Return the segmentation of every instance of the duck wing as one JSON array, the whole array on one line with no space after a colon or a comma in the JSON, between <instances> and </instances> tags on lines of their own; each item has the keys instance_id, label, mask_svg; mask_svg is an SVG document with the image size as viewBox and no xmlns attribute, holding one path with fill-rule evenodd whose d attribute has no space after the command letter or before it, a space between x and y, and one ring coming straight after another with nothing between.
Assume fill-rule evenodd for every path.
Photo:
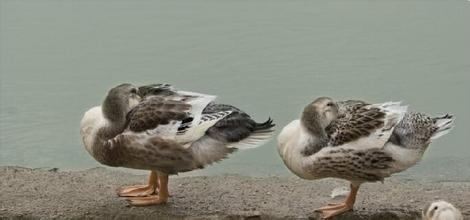
<instances>
[{"instance_id":1,"label":"duck wing","mask_svg":"<svg viewBox=\"0 0 470 220\"><path fill-rule=\"evenodd\" d=\"M176 93L176 90L169 84L151 84L149 85L141 86L138 88L140 96L145 98L146 97L158 95L156 96L167 96L172 95Z\"/></svg>"},{"instance_id":2,"label":"duck wing","mask_svg":"<svg viewBox=\"0 0 470 220\"><path fill-rule=\"evenodd\" d=\"M329 146L337 146L354 144L358 147L366 148L371 147L382 147L387 141L392 133L394 128L402 119L406 113L407 107L405 106L400 106L400 103L396 102L389 102L378 104L368 104L362 101L349 100L347 101L337 102L339 109L339 117L329 125L325 130L327 134Z\"/></svg>"},{"instance_id":3,"label":"duck wing","mask_svg":"<svg viewBox=\"0 0 470 220\"><path fill-rule=\"evenodd\" d=\"M394 130L393 134L390 139L390 142L396 145L404 147L410 149L425 149L433 140L438 138L448 133L453 127L454 119L452 115L448 114L443 115L438 117L431 117L425 114L421 113L414 112L410 112L405 115L402 121L398 124Z\"/></svg>"},{"instance_id":4,"label":"duck wing","mask_svg":"<svg viewBox=\"0 0 470 220\"><path fill-rule=\"evenodd\" d=\"M127 114L127 129L121 134L105 142L111 152L107 155L114 155L117 165L137 169L155 169L170 174L202 168L204 164L199 161L194 155L189 146L194 142L200 139L204 136L207 130L230 113L230 111L214 112L206 114L202 113L205 107L216 98L215 96L185 91L165 90L157 90L147 92L143 100Z\"/></svg>"},{"instance_id":5,"label":"duck wing","mask_svg":"<svg viewBox=\"0 0 470 220\"><path fill-rule=\"evenodd\" d=\"M207 105L216 99L216 96L192 92L175 90L157 87L150 87L145 91L144 100L131 110L127 115L128 131L139 133L143 132L149 135L158 136L162 138L174 140L179 143L183 144L187 144L197 140L203 136L207 130L220 120L229 115L232 111L220 111L207 114L203 114L203 111Z\"/></svg>"},{"instance_id":6,"label":"duck wing","mask_svg":"<svg viewBox=\"0 0 470 220\"><path fill-rule=\"evenodd\" d=\"M234 106L226 104L211 103L204 109L203 114L214 114L222 112L231 112L231 114L217 122L207 130L206 135L207 136L217 140L228 144L228 146L232 148L245 149L257 147L268 141L274 131L273 127L276 126L270 118L264 122L259 123L252 119L251 116Z\"/></svg>"}]
</instances>

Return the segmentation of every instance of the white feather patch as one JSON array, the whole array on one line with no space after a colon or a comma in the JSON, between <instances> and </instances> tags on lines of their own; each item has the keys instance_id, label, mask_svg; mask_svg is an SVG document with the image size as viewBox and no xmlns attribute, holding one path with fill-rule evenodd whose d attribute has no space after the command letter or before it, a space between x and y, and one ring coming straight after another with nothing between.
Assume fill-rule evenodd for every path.
<instances>
[{"instance_id":1,"label":"white feather patch","mask_svg":"<svg viewBox=\"0 0 470 220\"><path fill-rule=\"evenodd\" d=\"M350 189L348 187L342 186L341 187L337 187L333 189L330 195L331 198L334 199L340 197L345 197L350 193Z\"/></svg>"},{"instance_id":2,"label":"white feather patch","mask_svg":"<svg viewBox=\"0 0 470 220\"><path fill-rule=\"evenodd\" d=\"M182 91L178 91L178 94L183 98L185 97L183 96L190 97L184 102L191 105L190 113L193 118L192 124L184 134L176 136L176 140L181 143L186 143L194 141L202 137L207 129L208 127L204 130L203 128L198 126L201 120L203 110L208 104L216 99L216 96L192 92Z\"/></svg>"},{"instance_id":3,"label":"white feather patch","mask_svg":"<svg viewBox=\"0 0 470 220\"><path fill-rule=\"evenodd\" d=\"M453 127L454 119L452 118L446 118L444 119L438 119L435 124L438 128L438 130L432 135L431 140L434 140L450 132L450 131Z\"/></svg>"},{"instance_id":4,"label":"white feather patch","mask_svg":"<svg viewBox=\"0 0 470 220\"><path fill-rule=\"evenodd\" d=\"M238 142L234 143L230 143L227 147L231 148L244 149L249 149L258 147L264 144L268 141L269 141L272 136L274 132L273 130L268 130L270 131L264 131L256 132L252 134L248 137Z\"/></svg>"},{"instance_id":5,"label":"white feather patch","mask_svg":"<svg viewBox=\"0 0 470 220\"><path fill-rule=\"evenodd\" d=\"M181 121L171 120L168 124L163 125L159 125L154 129L145 131L149 135L156 135L167 138L168 139L174 139L180 125L181 125Z\"/></svg>"}]
</instances>

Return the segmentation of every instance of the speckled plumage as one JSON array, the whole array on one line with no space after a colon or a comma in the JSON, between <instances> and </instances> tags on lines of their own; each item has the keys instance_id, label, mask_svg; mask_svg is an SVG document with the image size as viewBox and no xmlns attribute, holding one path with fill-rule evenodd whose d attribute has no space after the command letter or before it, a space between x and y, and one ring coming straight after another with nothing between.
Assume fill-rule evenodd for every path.
<instances>
[{"instance_id":1,"label":"speckled plumage","mask_svg":"<svg viewBox=\"0 0 470 220\"><path fill-rule=\"evenodd\" d=\"M306 169L312 169L309 171L319 176L339 178L357 182L367 181L371 182L376 181L383 181L384 176L381 174L380 170L389 168L394 161L394 159L383 151L379 149L368 149L362 150L344 149L340 148L337 150L331 150L327 156L318 157L316 160L312 161L311 167L307 167Z\"/></svg>"},{"instance_id":2,"label":"speckled plumage","mask_svg":"<svg viewBox=\"0 0 470 220\"><path fill-rule=\"evenodd\" d=\"M282 131L279 137L279 151L287 166L295 167L295 172L308 179L332 177L341 178L356 182L380 181L394 173L402 171L416 163L435 135L439 132L449 131L453 118L449 115L433 118L421 113L406 113L406 107L401 106L397 103L369 104L365 102L356 100L336 101L337 114L335 118L323 128L323 131L311 131L311 128L322 127L319 125L302 127L307 123L316 123L309 120L294 123L288 126ZM402 162L404 157L397 152L415 150L407 155L406 162ZM293 157L289 151L293 151L297 148L301 156ZM299 160L302 165L293 165L293 160ZM301 136L295 137L293 132L300 132ZM302 146L287 146L289 145L304 145ZM443 120L447 120L443 123L438 123ZM299 140L288 140L296 138ZM304 141L299 141L300 137ZM310 108L319 108L314 106Z\"/></svg>"},{"instance_id":3,"label":"speckled plumage","mask_svg":"<svg viewBox=\"0 0 470 220\"><path fill-rule=\"evenodd\" d=\"M137 88L129 84L123 84L112 89L107 97L103 107L97 107L86 113L82 121L81 132L88 151L101 163L112 166L118 166L139 169L156 170L169 174L174 174L201 168L209 164L222 160L237 149L243 147L244 141L250 141L251 147L260 145L271 136L273 125L271 119L264 123L257 123L247 114L233 106L214 103L215 96L176 90L167 84L154 84ZM133 106L128 106L127 95L138 93L141 97L141 101ZM110 117L102 114L102 109L108 109L114 115ZM111 117L115 121L108 121ZM108 99L109 95L114 99Z\"/></svg>"},{"instance_id":4,"label":"speckled plumage","mask_svg":"<svg viewBox=\"0 0 470 220\"><path fill-rule=\"evenodd\" d=\"M205 165L196 160L189 150L185 148L180 144L171 140L161 138L157 136L148 138L144 135L126 134L120 134L115 137L104 142L105 150L96 152L96 155L100 155L97 160L102 163L110 166L131 168L135 169L152 170L157 170L169 174L176 174L179 172L184 172L202 168ZM140 141L140 140L144 139L143 144L136 145L135 143Z\"/></svg>"},{"instance_id":5,"label":"speckled plumage","mask_svg":"<svg viewBox=\"0 0 470 220\"><path fill-rule=\"evenodd\" d=\"M382 181L387 177L395 173L405 170L418 162L431 141L447 133L452 127L453 120L451 115L432 118L421 113L407 113L407 107L402 106L398 103L392 102L377 104L369 104L362 101L352 100L336 102L326 97L320 97L305 107L299 120L295 120L284 127L278 137L278 151L285 165L294 173L303 179L340 178L350 181L351 191L344 202L319 208L325 219L353 209L359 187L364 182Z\"/></svg>"},{"instance_id":6,"label":"speckled plumage","mask_svg":"<svg viewBox=\"0 0 470 220\"><path fill-rule=\"evenodd\" d=\"M135 107L128 113L126 118L128 122L129 130L135 132L140 132L158 127L160 125L165 125L173 121L181 121L187 122L192 120L192 118L189 111L191 110L191 105L186 103L182 101L170 100L158 96L154 96L146 99L139 104Z\"/></svg>"},{"instance_id":7,"label":"speckled plumage","mask_svg":"<svg viewBox=\"0 0 470 220\"><path fill-rule=\"evenodd\" d=\"M429 116L422 113L410 112L409 111L395 128L390 141L395 144L406 148L415 149L420 149L425 150L427 146L431 141L436 132L445 132L452 128L451 124L453 123L452 116L448 114L438 117L433 118ZM443 120L445 120L443 124L438 123Z\"/></svg>"},{"instance_id":8,"label":"speckled plumage","mask_svg":"<svg viewBox=\"0 0 470 220\"><path fill-rule=\"evenodd\" d=\"M328 137L328 141L331 146L338 146L348 142L351 142L363 137L367 136L379 128L383 127L386 112L376 107L370 107L365 103L353 103L345 102L338 105L345 108L340 108L337 119L325 128Z\"/></svg>"}]
</instances>

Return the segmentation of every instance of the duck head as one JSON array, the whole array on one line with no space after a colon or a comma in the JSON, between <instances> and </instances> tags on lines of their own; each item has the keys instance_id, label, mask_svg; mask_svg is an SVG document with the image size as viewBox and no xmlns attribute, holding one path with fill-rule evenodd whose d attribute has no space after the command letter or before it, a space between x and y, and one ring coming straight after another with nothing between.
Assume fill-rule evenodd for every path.
<instances>
[{"instance_id":1,"label":"duck head","mask_svg":"<svg viewBox=\"0 0 470 220\"><path fill-rule=\"evenodd\" d=\"M139 88L131 84L122 84L115 87L109 90L107 95L102 105L102 110L105 117L109 120L113 122L118 121L125 119L126 114L142 100L139 94Z\"/></svg>"},{"instance_id":2,"label":"duck head","mask_svg":"<svg viewBox=\"0 0 470 220\"><path fill-rule=\"evenodd\" d=\"M320 97L315 100L306 106L303 111L302 115L301 120L304 126L311 132L316 135L323 135L324 129L334 121L338 116L338 106L331 98L325 97Z\"/></svg>"}]
</instances>

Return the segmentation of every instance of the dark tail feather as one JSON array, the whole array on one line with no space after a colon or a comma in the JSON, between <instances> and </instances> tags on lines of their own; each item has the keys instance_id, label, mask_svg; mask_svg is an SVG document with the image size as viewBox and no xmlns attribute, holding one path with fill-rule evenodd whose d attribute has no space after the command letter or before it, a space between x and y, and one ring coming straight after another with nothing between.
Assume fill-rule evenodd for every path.
<instances>
[{"instance_id":1,"label":"dark tail feather","mask_svg":"<svg viewBox=\"0 0 470 220\"><path fill-rule=\"evenodd\" d=\"M270 117L268 120L262 123L256 123L253 130L248 137L245 138L237 142L231 143L227 146L230 148L244 149L248 149L258 147L270 140L274 132L273 126L274 128L275 124L273 124L273 121Z\"/></svg>"},{"instance_id":2,"label":"dark tail feather","mask_svg":"<svg viewBox=\"0 0 470 220\"><path fill-rule=\"evenodd\" d=\"M274 130L270 128L272 128L276 125L274 123L273 125L273 120L270 118L268 118L268 120L262 123L256 123L255 127L254 128L254 132L260 132L262 131L271 132Z\"/></svg>"},{"instance_id":3,"label":"dark tail feather","mask_svg":"<svg viewBox=\"0 0 470 220\"><path fill-rule=\"evenodd\" d=\"M434 133L431 138L432 139L436 139L448 133L453 127L453 121L454 123L453 115L447 114L442 116L434 118L434 123L436 127L436 129Z\"/></svg>"}]
</instances>

